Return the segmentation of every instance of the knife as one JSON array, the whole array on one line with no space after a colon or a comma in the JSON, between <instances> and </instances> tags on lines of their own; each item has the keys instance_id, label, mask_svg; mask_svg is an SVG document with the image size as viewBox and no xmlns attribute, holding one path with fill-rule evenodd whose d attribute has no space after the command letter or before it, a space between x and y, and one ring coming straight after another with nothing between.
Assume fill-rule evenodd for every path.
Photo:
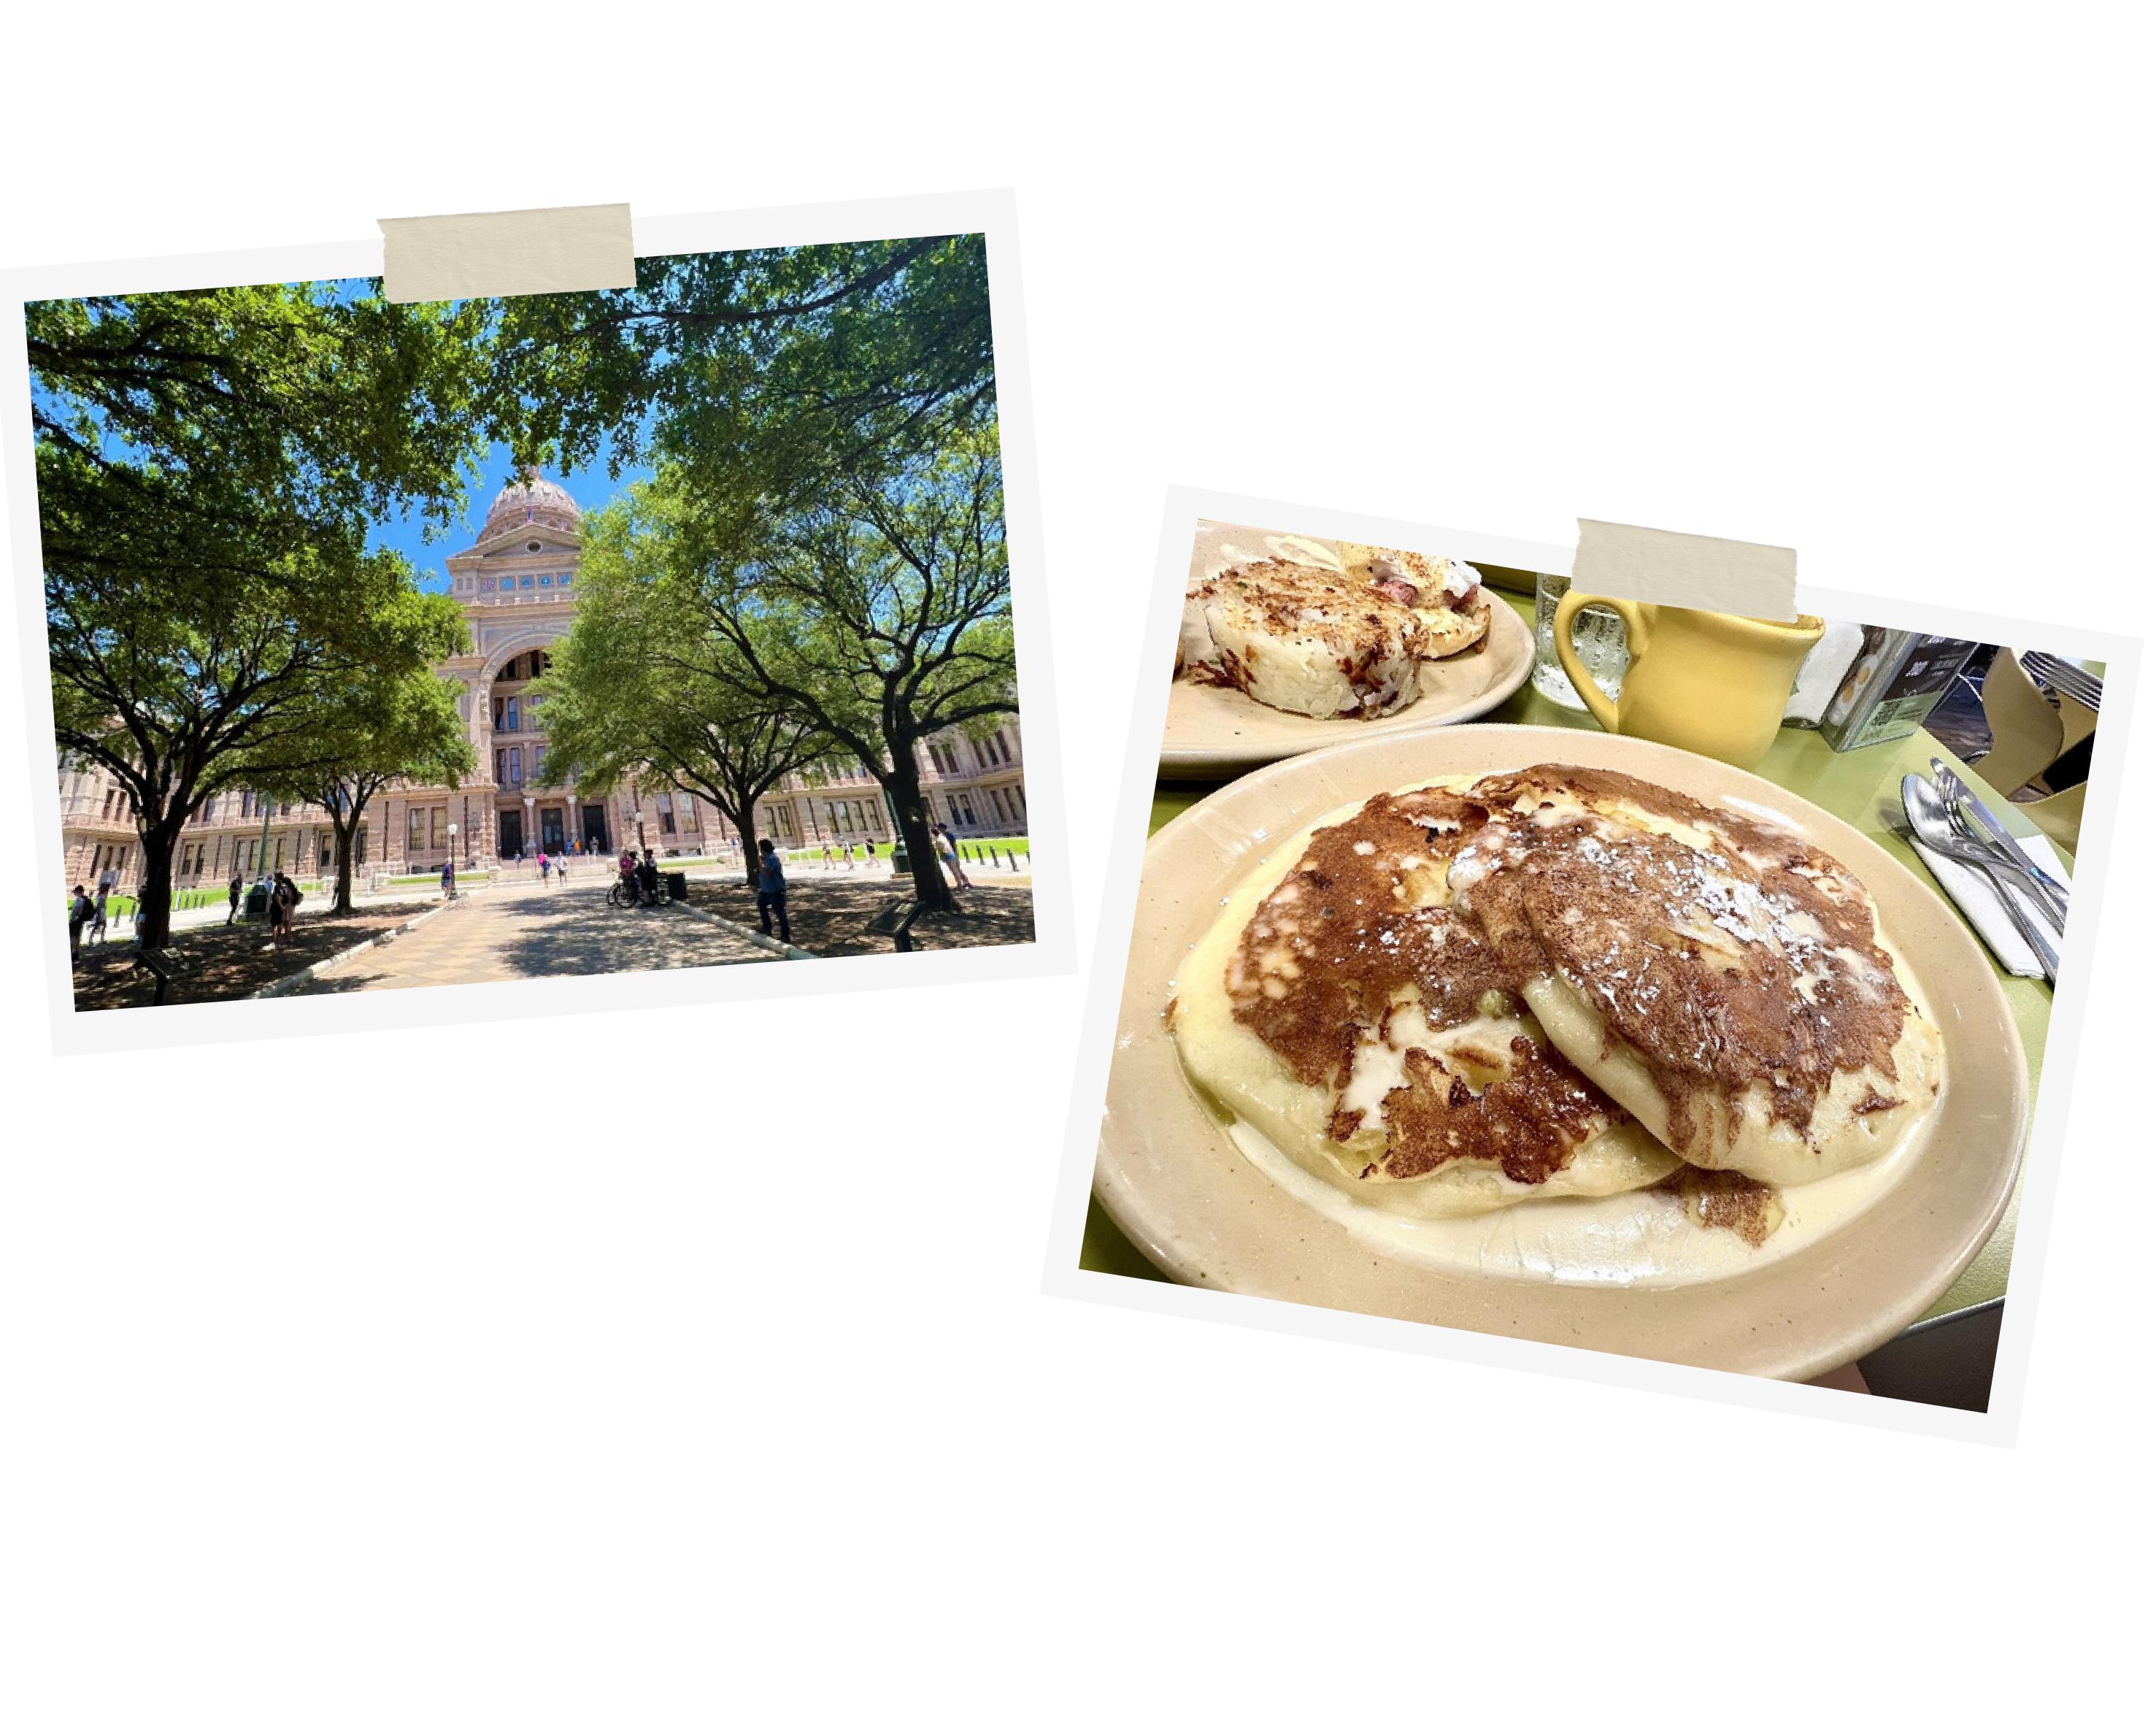
<instances>
[{"instance_id":1,"label":"knife","mask_svg":"<svg viewBox=\"0 0 2156 1725\"><path fill-rule=\"evenodd\" d=\"M2063 933L2065 917L2070 907L2069 890L2025 852L2002 823L1957 773L1938 757L1930 758L1934 782L1948 800L1979 825L1993 848L2028 879L2036 889L2037 900L2055 928Z\"/></svg>"}]
</instances>

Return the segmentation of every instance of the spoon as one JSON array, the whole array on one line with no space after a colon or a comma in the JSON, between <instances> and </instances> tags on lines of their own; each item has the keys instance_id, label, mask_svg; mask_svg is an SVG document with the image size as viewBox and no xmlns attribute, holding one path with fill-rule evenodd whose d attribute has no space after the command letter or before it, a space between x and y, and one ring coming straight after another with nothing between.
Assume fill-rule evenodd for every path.
<instances>
[{"instance_id":1,"label":"spoon","mask_svg":"<svg viewBox=\"0 0 2156 1725\"><path fill-rule=\"evenodd\" d=\"M2008 866L1958 831L1945 803L1936 788L1920 774L1910 773L1902 781L1902 806L1917 839L1931 850L1979 870L1988 881L2041 964L2046 980L2056 983L2058 963L2057 951L2013 885L2018 876Z\"/></svg>"}]
</instances>

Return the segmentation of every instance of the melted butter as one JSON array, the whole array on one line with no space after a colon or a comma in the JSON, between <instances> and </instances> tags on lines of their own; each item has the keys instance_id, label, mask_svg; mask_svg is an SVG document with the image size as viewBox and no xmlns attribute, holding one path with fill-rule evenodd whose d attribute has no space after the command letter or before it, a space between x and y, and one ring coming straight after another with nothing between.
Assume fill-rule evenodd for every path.
<instances>
[{"instance_id":1,"label":"melted butter","mask_svg":"<svg viewBox=\"0 0 2156 1725\"><path fill-rule=\"evenodd\" d=\"M1709 1281L1739 1275L1808 1248L1861 1216L1897 1183L1922 1151L1933 1109L1921 1125L1876 1159L1809 1184L1780 1189L1785 1220L1758 1248L1748 1245L1730 1230L1703 1227L1688 1219L1675 1194L1650 1189L1590 1199L1530 1199L1478 1217L1427 1220L1374 1209L1303 1169L1248 1122L1236 1118L1227 1133L1250 1165L1307 1206L1342 1226L1363 1248L1402 1261L1547 1283L1655 1288Z\"/></svg>"}]
</instances>

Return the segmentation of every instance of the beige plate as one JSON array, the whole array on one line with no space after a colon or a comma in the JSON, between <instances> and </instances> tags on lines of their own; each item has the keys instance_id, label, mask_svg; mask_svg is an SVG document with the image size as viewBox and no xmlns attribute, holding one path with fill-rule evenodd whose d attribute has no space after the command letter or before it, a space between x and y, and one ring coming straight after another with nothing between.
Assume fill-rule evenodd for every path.
<instances>
[{"instance_id":1,"label":"beige plate","mask_svg":"<svg viewBox=\"0 0 2156 1725\"><path fill-rule=\"evenodd\" d=\"M1491 711L1521 686L1532 668L1533 633L1504 600L1491 597L1490 629L1478 649L1421 665L1419 699L1394 715L1374 720L1312 718L1268 707L1239 691L1176 680L1171 688L1159 771L1165 778L1219 778L1307 752L1346 742L1464 722ZM1270 555L1322 562L1335 543L1208 522L1201 524L1194 551L1193 572L1200 576L1213 574L1240 561Z\"/></svg>"},{"instance_id":2,"label":"beige plate","mask_svg":"<svg viewBox=\"0 0 2156 1725\"><path fill-rule=\"evenodd\" d=\"M1286 762L1235 782L1187 811L1148 844L1096 1167L1096 1191L1122 1230L1168 1276L1188 1283L1299 1302L1763 1375L1807 1379L1866 1353L1918 1317L1969 1263L2002 1216L2018 1163L2028 1113L2025 1061L1993 967L1943 898L1852 828L1790 793L1721 762L1661 746L1594 732L1511 726L1473 726L1368 740ZM1861 877L1938 1019L1945 1045L1946 1091L1928 1145L1897 1183L1818 1245L1716 1282L1654 1289L1535 1283L1385 1256L1288 1194L1244 1158L1187 1080L1161 1017L1177 968L1245 872L1312 819L1375 793L1449 773L1484 773L1548 762L1614 768L1709 802L1747 804L1793 824Z\"/></svg>"}]
</instances>

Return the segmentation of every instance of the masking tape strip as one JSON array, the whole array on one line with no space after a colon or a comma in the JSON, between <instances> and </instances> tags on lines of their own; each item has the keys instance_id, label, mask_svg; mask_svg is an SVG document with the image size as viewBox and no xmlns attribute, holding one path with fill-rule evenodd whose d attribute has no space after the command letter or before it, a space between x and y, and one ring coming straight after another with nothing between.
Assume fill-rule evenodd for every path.
<instances>
[{"instance_id":1,"label":"masking tape strip","mask_svg":"<svg viewBox=\"0 0 2156 1725\"><path fill-rule=\"evenodd\" d=\"M1785 622L1795 620L1796 552L1792 549L1583 519L1571 578L1573 587L1596 595Z\"/></svg>"},{"instance_id":2,"label":"masking tape strip","mask_svg":"<svg viewBox=\"0 0 2156 1725\"><path fill-rule=\"evenodd\" d=\"M611 204L377 220L384 241L384 295L393 303L572 292L633 287L637 284L629 204Z\"/></svg>"}]
</instances>

